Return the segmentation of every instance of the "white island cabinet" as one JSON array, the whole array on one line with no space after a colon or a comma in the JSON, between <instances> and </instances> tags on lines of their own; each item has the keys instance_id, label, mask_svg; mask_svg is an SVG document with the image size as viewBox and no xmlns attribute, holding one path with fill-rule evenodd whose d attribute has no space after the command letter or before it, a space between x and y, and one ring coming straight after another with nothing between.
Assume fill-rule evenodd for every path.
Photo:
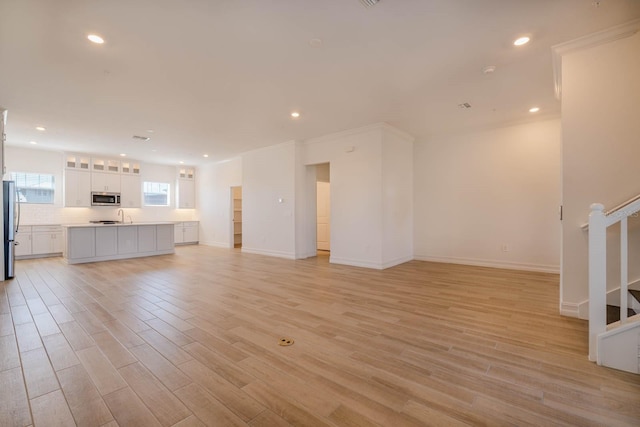
<instances>
[{"instance_id":1,"label":"white island cabinet","mask_svg":"<svg viewBox=\"0 0 640 427\"><path fill-rule=\"evenodd\" d=\"M105 224L71 225L63 226L65 233L65 244L63 255L66 261L71 264L121 259L169 254L174 253L174 242L173 223L159 223L129 224Z\"/></svg>"}]
</instances>

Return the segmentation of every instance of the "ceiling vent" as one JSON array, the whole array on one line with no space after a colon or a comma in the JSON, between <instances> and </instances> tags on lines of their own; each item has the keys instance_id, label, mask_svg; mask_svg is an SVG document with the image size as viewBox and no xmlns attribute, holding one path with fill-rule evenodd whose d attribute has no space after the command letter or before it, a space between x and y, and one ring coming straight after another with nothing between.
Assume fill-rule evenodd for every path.
<instances>
[{"instance_id":1,"label":"ceiling vent","mask_svg":"<svg viewBox=\"0 0 640 427\"><path fill-rule=\"evenodd\" d=\"M135 135L133 135L132 138L136 140L139 140L145 142L150 140L150 137L141 136Z\"/></svg>"},{"instance_id":2,"label":"ceiling vent","mask_svg":"<svg viewBox=\"0 0 640 427\"><path fill-rule=\"evenodd\" d=\"M471 108L471 105L470 104L465 102L466 103L458 104L459 109L460 108L463 109L467 109Z\"/></svg>"},{"instance_id":3,"label":"ceiling vent","mask_svg":"<svg viewBox=\"0 0 640 427\"><path fill-rule=\"evenodd\" d=\"M377 4L381 0L360 0L361 3L366 7L371 7Z\"/></svg>"}]
</instances>

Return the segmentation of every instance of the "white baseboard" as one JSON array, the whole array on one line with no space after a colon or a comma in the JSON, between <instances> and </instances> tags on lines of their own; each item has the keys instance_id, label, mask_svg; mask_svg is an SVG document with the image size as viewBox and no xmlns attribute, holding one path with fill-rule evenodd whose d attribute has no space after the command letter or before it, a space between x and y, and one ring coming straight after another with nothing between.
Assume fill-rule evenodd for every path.
<instances>
[{"instance_id":1,"label":"white baseboard","mask_svg":"<svg viewBox=\"0 0 640 427\"><path fill-rule=\"evenodd\" d=\"M200 241L199 244L207 246L217 247L221 248L225 248L229 249L230 247L228 243L229 242L206 242Z\"/></svg>"},{"instance_id":2,"label":"white baseboard","mask_svg":"<svg viewBox=\"0 0 640 427\"><path fill-rule=\"evenodd\" d=\"M333 256L330 256L329 261L330 263L335 264L345 265L359 267L367 268L376 269L380 270L384 268L381 263L372 262L368 261L356 260L345 258L341 258Z\"/></svg>"},{"instance_id":3,"label":"white baseboard","mask_svg":"<svg viewBox=\"0 0 640 427\"><path fill-rule=\"evenodd\" d=\"M269 256L288 259L295 259L295 253L259 249L242 247L241 250L242 253L246 253L253 254Z\"/></svg>"},{"instance_id":4,"label":"white baseboard","mask_svg":"<svg viewBox=\"0 0 640 427\"><path fill-rule=\"evenodd\" d=\"M434 262L460 264L496 268L529 271L551 273L559 274L560 270L559 265L553 265L533 264L504 261L489 260L453 257L438 257L422 255L413 255L415 260Z\"/></svg>"},{"instance_id":5,"label":"white baseboard","mask_svg":"<svg viewBox=\"0 0 640 427\"><path fill-rule=\"evenodd\" d=\"M382 263L344 258L330 256L329 262L333 264L347 265L351 266L367 268L382 270L413 260L413 257L411 256L404 257Z\"/></svg>"},{"instance_id":6,"label":"white baseboard","mask_svg":"<svg viewBox=\"0 0 640 427\"><path fill-rule=\"evenodd\" d=\"M384 269L388 268L408 262L413 260L415 258L412 256L404 256L406 257L402 257L382 263L382 269Z\"/></svg>"}]
</instances>

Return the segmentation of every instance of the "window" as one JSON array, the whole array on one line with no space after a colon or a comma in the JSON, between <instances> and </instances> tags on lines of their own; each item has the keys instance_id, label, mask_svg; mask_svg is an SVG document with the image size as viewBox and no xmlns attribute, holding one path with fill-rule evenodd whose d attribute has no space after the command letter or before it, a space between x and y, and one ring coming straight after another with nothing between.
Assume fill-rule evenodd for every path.
<instances>
[{"instance_id":1,"label":"window","mask_svg":"<svg viewBox=\"0 0 640 427\"><path fill-rule=\"evenodd\" d=\"M170 183L144 182L143 186L144 206L169 206L169 191Z\"/></svg>"},{"instance_id":2,"label":"window","mask_svg":"<svg viewBox=\"0 0 640 427\"><path fill-rule=\"evenodd\" d=\"M54 200L55 184L53 175L33 173L15 172L11 172L11 180L15 181L18 195L18 201L22 203L45 204L53 204Z\"/></svg>"}]
</instances>

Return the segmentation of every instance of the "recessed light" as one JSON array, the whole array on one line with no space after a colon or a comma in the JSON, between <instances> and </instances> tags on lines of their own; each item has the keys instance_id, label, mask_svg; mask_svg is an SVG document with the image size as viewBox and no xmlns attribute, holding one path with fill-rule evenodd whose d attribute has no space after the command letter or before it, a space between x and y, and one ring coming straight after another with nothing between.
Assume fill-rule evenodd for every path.
<instances>
[{"instance_id":1,"label":"recessed light","mask_svg":"<svg viewBox=\"0 0 640 427\"><path fill-rule=\"evenodd\" d=\"M530 40L530 38L526 36L524 36L515 40L513 44L516 46L521 46L529 42Z\"/></svg>"},{"instance_id":2,"label":"recessed light","mask_svg":"<svg viewBox=\"0 0 640 427\"><path fill-rule=\"evenodd\" d=\"M30 141L30 144L35 145L37 145L37 142L35 141Z\"/></svg>"},{"instance_id":3,"label":"recessed light","mask_svg":"<svg viewBox=\"0 0 640 427\"><path fill-rule=\"evenodd\" d=\"M128 156L124 153L121 153L120 155L121 157L125 157Z\"/></svg>"},{"instance_id":4,"label":"recessed light","mask_svg":"<svg viewBox=\"0 0 640 427\"><path fill-rule=\"evenodd\" d=\"M152 129L147 129L146 131L149 133L153 133L155 131Z\"/></svg>"},{"instance_id":5,"label":"recessed light","mask_svg":"<svg viewBox=\"0 0 640 427\"><path fill-rule=\"evenodd\" d=\"M180 164L184 164L184 161L179 161Z\"/></svg>"},{"instance_id":6,"label":"recessed light","mask_svg":"<svg viewBox=\"0 0 640 427\"><path fill-rule=\"evenodd\" d=\"M36 129L36 130L41 131L45 131L46 129L46 128L41 126L37 126Z\"/></svg>"},{"instance_id":7,"label":"recessed light","mask_svg":"<svg viewBox=\"0 0 640 427\"><path fill-rule=\"evenodd\" d=\"M533 107L529 109L530 114L531 113L535 113L541 110L540 109L539 107Z\"/></svg>"},{"instance_id":8,"label":"recessed light","mask_svg":"<svg viewBox=\"0 0 640 427\"><path fill-rule=\"evenodd\" d=\"M150 150L153 152L157 152L157 150L155 149Z\"/></svg>"},{"instance_id":9,"label":"recessed light","mask_svg":"<svg viewBox=\"0 0 640 427\"><path fill-rule=\"evenodd\" d=\"M300 113L295 111L291 113L291 117L294 118L298 118L300 117Z\"/></svg>"},{"instance_id":10,"label":"recessed light","mask_svg":"<svg viewBox=\"0 0 640 427\"><path fill-rule=\"evenodd\" d=\"M322 40L318 38L314 38L309 41L309 45L312 47L321 47L323 42L322 41Z\"/></svg>"},{"instance_id":11,"label":"recessed light","mask_svg":"<svg viewBox=\"0 0 640 427\"><path fill-rule=\"evenodd\" d=\"M86 37L92 42L98 44L102 44L104 43L104 39L103 38L99 36L94 34L91 34Z\"/></svg>"},{"instance_id":12,"label":"recessed light","mask_svg":"<svg viewBox=\"0 0 640 427\"><path fill-rule=\"evenodd\" d=\"M203 157L207 158L210 156L208 154L204 154Z\"/></svg>"}]
</instances>

